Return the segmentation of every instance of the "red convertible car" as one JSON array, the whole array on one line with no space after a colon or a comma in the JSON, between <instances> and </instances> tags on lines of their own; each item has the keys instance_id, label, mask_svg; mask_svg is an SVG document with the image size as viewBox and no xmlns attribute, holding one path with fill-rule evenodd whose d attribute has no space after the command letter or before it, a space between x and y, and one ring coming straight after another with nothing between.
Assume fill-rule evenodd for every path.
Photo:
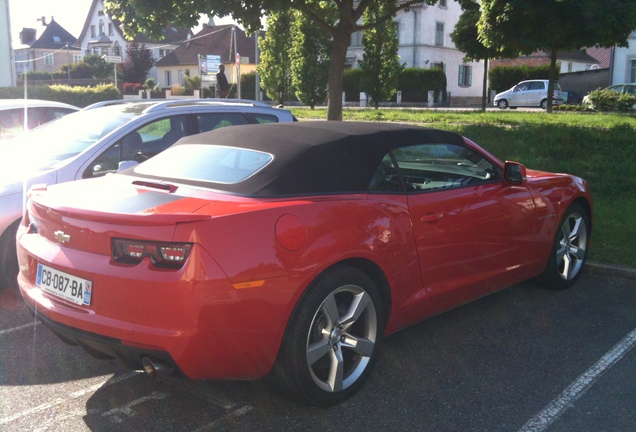
<instances>
[{"instance_id":1,"label":"red convertible car","mask_svg":"<svg viewBox=\"0 0 636 432\"><path fill-rule=\"evenodd\" d=\"M371 372L383 337L429 316L531 277L554 289L565 289L579 278L589 245L593 206L587 183L576 176L531 170L516 162L504 163L468 139L454 133L397 124L334 122L302 122L225 128L183 138L160 155L118 174L47 187L34 187L18 235L21 293L35 315L65 341L82 347L97 358L118 358L130 367L153 374L174 369L192 379L221 379L271 377L296 398L315 404L335 404L354 394Z\"/></svg>"}]
</instances>

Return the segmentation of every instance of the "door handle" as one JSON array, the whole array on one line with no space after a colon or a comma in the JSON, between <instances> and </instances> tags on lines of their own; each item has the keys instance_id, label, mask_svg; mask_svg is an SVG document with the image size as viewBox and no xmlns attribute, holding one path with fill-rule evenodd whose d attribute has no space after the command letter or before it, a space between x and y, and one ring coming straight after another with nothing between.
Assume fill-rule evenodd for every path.
<instances>
[{"instance_id":1,"label":"door handle","mask_svg":"<svg viewBox=\"0 0 636 432\"><path fill-rule=\"evenodd\" d=\"M432 213L421 217L420 220L423 223L428 223L436 221L444 217L442 213Z\"/></svg>"}]
</instances>

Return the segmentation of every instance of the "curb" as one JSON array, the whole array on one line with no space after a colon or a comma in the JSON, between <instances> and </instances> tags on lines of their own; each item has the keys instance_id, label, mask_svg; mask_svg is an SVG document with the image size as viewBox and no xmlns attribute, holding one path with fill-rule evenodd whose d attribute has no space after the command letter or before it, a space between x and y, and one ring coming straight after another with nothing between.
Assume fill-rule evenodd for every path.
<instances>
[{"instance_id":1,"label":"curb","mask_svg":"<svg viewBox=\"0 0 636 432\"><path fill-rule=\"evenodd\" d=\"M584 272L603 275L607 275L619 277L629 279L636 279L636 268L625 266L620 265L606 264L593 261L587 261L584 267Z\"/></svg>"}]
</instances>

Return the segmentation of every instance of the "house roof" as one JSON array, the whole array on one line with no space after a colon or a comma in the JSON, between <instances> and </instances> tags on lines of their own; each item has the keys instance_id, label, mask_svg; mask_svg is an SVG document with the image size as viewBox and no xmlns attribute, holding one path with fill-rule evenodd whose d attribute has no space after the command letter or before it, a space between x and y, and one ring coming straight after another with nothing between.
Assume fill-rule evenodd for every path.
<instances>
[{"instance_id":1,"label":"house roof","mask_svg":"<svg viewBox=\"0 0 636 432\"><path fill-rule=\"evenodd\" d=\"M75 50L79 49L73 46L77 40L74 36L73 36L53 19L47 24L45 29L41 36L38 38L31 44L30 48L37 49L60 49L65 47L68 42L69 46L69 49Z\"/></svg>"},{"instance_id":2,"label":"house roof","mask_svg":"<svg viewBox=\"0 0 636 432\"><path fill-rule=\"evenodd\" d=\"M193 34L189 28L176 28L170 24L162 30L163 39L159 41L150 39L144 34L140 33L133 38L134 41L140 44L159 44L163 43L168 44L174 44L185 40ZM85 36L88 32L91 24L93 13L97 6L101 5L103 10L103 0L92 0L83 28L79 37L80 41L84 40ZM108 16L108 18L113 24L114 29L121 38L128 41L130 39L125 37L121 29L124 24L120 21L113 19Z\"/></svg>"},{"instance_id":3,"label":"house roof","mask_svg":"<svg viewBox=\"0 0 636 432\"><path fill-rule=\"evenodd\" d=\"M609 68L611 61L612 52L612 48L604 48L595 47L591 48L587 48L586 52L597 60L596 64L598 64L600 69Z\"/></svg>"},{"instance_id":4,"label":"house roof","mask_svg":"<svg viewBox=\"0 0 636 432\"><path fill-rule=\"evenodd\" d=\"M233 62L235 58L233 35L232 29L234 29L234 36L236 39L236 50L242 57L249 57L252 63L255 58L255 43L253 37L247 37L244 31L234 24L210 26L204 25L202 30L189 40L181 45L161 59L156 62L156 67L161 67L183 65L197 65L198 61L199 55L220 55L223 63Z\"/></svg>"}]
</instances>

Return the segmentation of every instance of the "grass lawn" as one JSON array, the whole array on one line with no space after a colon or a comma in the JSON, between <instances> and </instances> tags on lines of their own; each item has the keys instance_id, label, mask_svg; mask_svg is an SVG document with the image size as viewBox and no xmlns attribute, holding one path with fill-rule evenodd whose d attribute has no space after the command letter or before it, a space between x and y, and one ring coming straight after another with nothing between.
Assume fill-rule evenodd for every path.
<instances>
[{"instance_id":1,"label":"grass lawn","mask_svg":"<svg viewBox=\"0 0 636 432\"><path fill-rule=\"evenodd\" d=\"M560 112L549 114L542 111L531 112L501 111L488 112L470 111L465 112L405 109L345 109L342 116L346 120L404 122L458 132L470 138L503 160L513 160L523 163L529 168L558 172L567 172L584 178L589 182L595 203L595 214L589 258L595 261L636 267L636 115ZM300 119L326 119L326 109L292 108L294 115Z\"/></svg>"}]
</instances>

